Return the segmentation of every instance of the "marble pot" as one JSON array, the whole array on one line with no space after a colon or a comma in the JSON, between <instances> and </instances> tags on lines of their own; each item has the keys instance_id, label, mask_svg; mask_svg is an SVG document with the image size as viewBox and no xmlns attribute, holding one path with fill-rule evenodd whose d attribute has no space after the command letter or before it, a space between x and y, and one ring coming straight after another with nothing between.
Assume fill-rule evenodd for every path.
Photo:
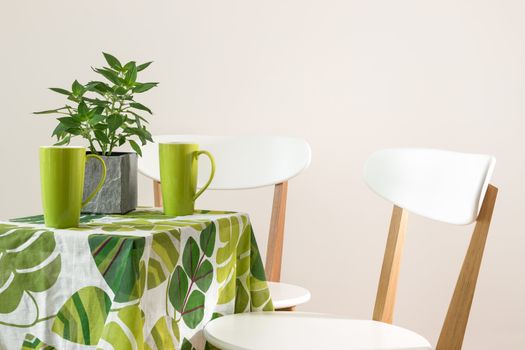
<instances>
[{"instance_id":1,"label":"marble pot","mask_svg":"<svg viewBox=\"0 0 525 350\"><path fill-rule=\"evenodd\" d=\"M82 209L82 213L111 214L124 214L137 208L137 153L129 153L113 152L111 156L100 156L105 161L107 170L106 179L104 185L94 198ZM96 187L101 177L102 167L99 162L93 161L87 161L85 169L84 196L83 201Z\"/></svg>"}]
</instances>

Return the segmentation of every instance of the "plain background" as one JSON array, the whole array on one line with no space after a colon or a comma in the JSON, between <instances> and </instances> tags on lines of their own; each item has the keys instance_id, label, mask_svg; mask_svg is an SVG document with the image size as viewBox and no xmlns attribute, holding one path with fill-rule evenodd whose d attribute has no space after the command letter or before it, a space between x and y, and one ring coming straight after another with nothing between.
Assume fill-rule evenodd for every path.
<instances>
[{"instance_id":1,"label":"plain background","mask_svg":"<svg viewBox=\"0 0 525 350\"><path fill-rule=\"evenodd\" d=\"M311 167L290 183L283 280L310 288L313 300L300 309L335 313L364 318L371 317L391 206L370 192L362 181L362 165L369 153L385 147L408 146L431 147L495 155L498 161L493 182L501 189L463 349L525 349L525 265L524 204L525 22L525 2L518 0L361 0L321 0L123 1L3 1L0 11L1 126L0 141L0 214L4 219L40 212L38 146L52 143L50 135L56 123L52 117L30 115L32 111L61 106L62 98L45 89L51 86L68 87L76 77L84 82L95 77L90 67L104 64L101 51L111 52L124 60L156 61L142 76L144 80L159 81L160 86L143 96L142 102L152 108L151 133L250 134L290 135L308 139L314 152ZM410 221L403 263L395 322L424 334L435 344L468 241L472 227L454 227L413 216ZM207 192L198 203L200 208L241 210L250 213L261 250L265 251L273 190L266 188L247 192ZM152 204L151 181L140 179L140 204Z\"/></svg>"}]
</instances>

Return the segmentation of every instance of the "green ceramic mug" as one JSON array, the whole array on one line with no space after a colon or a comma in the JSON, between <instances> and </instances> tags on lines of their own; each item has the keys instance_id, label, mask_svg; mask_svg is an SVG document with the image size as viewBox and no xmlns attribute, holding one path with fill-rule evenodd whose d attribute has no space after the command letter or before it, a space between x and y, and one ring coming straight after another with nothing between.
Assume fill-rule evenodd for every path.
<instances>
[{"instance_id":1,"label":"green ceramic mug","mask_svg":"<svg viewBox=\"0 0 525 350\"><path fill-rule=\"evenodd\" d=\"M86 148L82 147L66 146L44 146L40 148L40 169L41 179L42 201L44 213L44 218L46 226L56 228L78 227L80 218L80 209L89 202L101 188L106 178L106 167L104 161L99 156L92 154L86 155ZM82 202L84 182L85 164L88 158L98 159L102 166L102 177L97 187L93 193L88 196L86 200Z\"/></svg>"},{"instance_id":2,"label":"green ceramic mug","mask_svg":"<svg viewBox=\"0 0 525 350\"><path fill-rule=\"evenodd\" d=\"M215 170L215 164L213 156L207 151L199 150L199 145L195 144L177 143L159 143L160 172L164 214L172 216L180 216L193 214L195 201L207 188L210 184L214 176ZM210 159L211 165L211 170L210 177L206 184L196 193L198 174L198 157L202 154L206 155Z\"/></svg>"}]
</instances>

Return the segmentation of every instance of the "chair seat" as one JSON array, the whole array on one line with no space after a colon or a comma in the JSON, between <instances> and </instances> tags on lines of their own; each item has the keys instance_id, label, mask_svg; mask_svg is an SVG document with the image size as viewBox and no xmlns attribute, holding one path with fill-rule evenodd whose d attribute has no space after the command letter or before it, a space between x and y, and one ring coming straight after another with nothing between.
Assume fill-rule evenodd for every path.
<instances>
[{"instance_id":1,"label":"chair seat","mask_svg":"<svg viewBox=\"0 0 525 350\"><path fill-rule=\"evenodd\" d=\"M204 330L204 335L210 343L223 350L245 350L316 349L377 350L432 350L428 341L419 335L409 330L388 324L369 320L354 320L336 316L312 313L292 312L263 312L261 313L249 313L230 315L218 318L208 323Z\"/></svg>"},{"instance_id":2,"label":"chair seat","mask_svg":"<svg viewBox=\"0 0 525 350\"><path fill-rule=\"evenodd\" d=\"M268 282L268 285L273 304L275 309L281 309L288 308L303 304L310 300L311 296L310 292L306 289L302 287L284 283L278 282Z\"/></svg>"}]
</instances>

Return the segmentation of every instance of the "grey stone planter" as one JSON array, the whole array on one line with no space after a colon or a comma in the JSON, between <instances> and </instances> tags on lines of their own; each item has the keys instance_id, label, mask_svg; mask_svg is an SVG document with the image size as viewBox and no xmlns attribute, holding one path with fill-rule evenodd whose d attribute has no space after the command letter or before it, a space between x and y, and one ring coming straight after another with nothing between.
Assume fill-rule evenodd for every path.
<instances>
[{"instance_id":1,"label":"grey stone planter","mask_svg":"<svg viewBox=\"0 0 525 350\"><path fill-rule=\"evenodd\" d=\"M101 156L106 163L107 173L105 182L103 186L96 196L82 209L82 213L113 214L123 214L137 208L137 154L133 153L127 153L113 152L111 156ZM84 195L84 200L96 187L101 177L102 168L99 162L90 159L86 164L85 172Z\"/></svg>"}]
</instances>

